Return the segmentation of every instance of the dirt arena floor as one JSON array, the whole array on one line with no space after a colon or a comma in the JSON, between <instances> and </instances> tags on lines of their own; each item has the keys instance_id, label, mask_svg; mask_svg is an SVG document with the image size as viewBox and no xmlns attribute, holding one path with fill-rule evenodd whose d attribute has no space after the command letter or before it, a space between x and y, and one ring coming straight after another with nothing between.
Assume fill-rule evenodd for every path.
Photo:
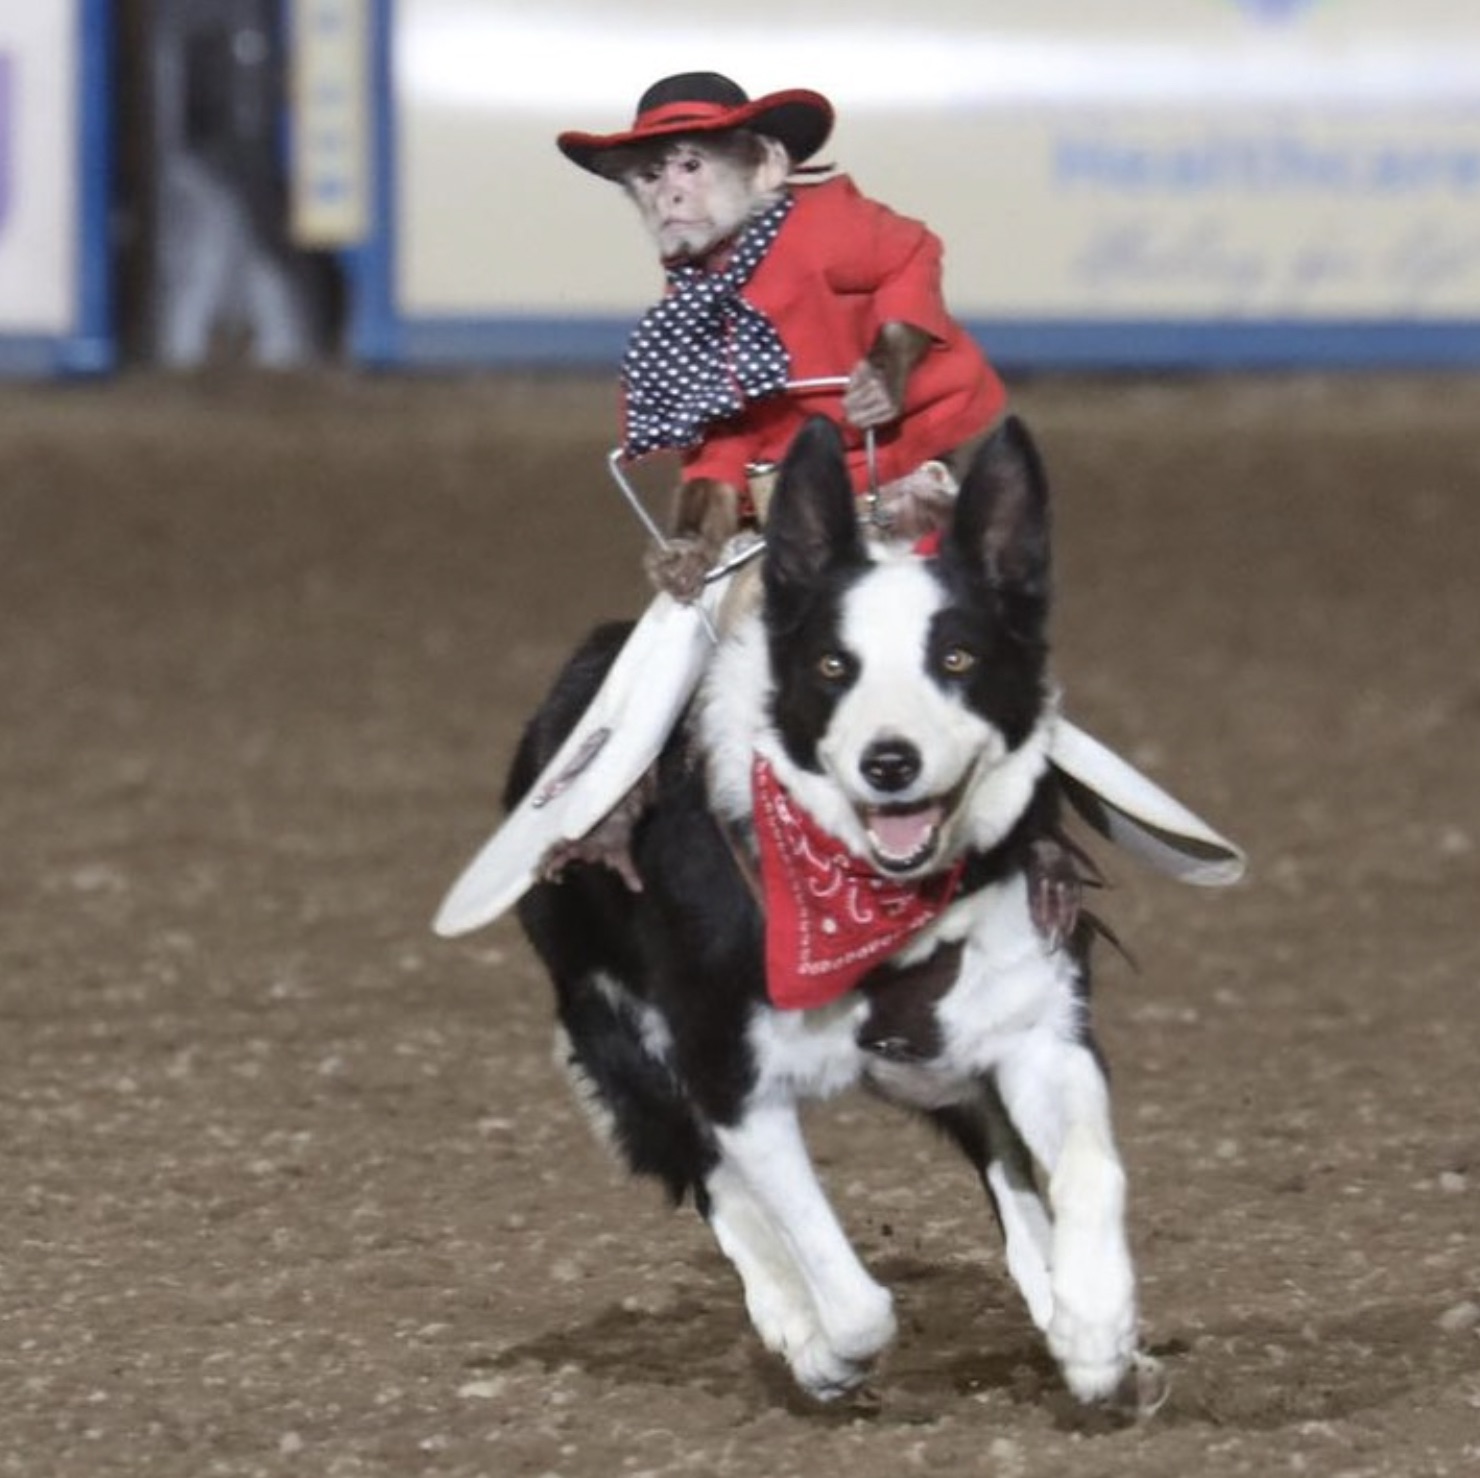
<instances>
[{"instance_id":1,"label":"dirt arena floor","mask_svg":"<svg viewBox=\"0 0 1480 1478\"><path fill-rule=\"evenodd\" d=\"M1250 881L1226 893L1182 889L1099 849L1117 885L1104 906L1138 963L1105 962L1097 1007L1115 1078L1148 1340L1173 1379L1166 1408L1137 1426L1084 1418L1066 1400L1003 1271L996 1233L968 1170L919 1126L859 1099L821 1107L808 1123L830 1189L865 1258L897 1292L902 1334L865 1403L815 1410L796 1398L747 1330L733 1278L699 1223L608 1164L551 1065L548 991L510 923L448 943L427 928L440 895L486 833L515 731L568 647L593 619L640 608L639 534L605 482L612 395L596 381L220 377L0 390L0 910L0 1474L590 1478L986 1475L990 1478L1219 1478L1292 1474L1419 1478L1480 1473L1480 774L1480 380L1040 381L1015 388L1051 467L1058 514L1057 662L1072 712L1251 849Z\"/></svg>"}]
</instances>

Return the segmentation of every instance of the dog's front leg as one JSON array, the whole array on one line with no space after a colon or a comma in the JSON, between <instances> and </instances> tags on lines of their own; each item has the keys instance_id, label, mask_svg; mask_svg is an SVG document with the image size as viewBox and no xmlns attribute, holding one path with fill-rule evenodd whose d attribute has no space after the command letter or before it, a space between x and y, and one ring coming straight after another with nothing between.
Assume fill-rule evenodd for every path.
<instances>
[{"instance_id":1,"label":"dog's front leg","mask_svg":"<svg viewBox=\"0 0 1480 1478\"><path fill-rule=\"evenodd\" d=\"M1023 1139L1048 1176L1048 1197L1052 1218L1050 1282L1053 1308L1046 1327L1047 1340L1072 1392L1081 1400L1096 1401L1118 1395L1131 1371L1138 1343L1135 1280L1125 1230L1125 1175L1113 1140L1108 1090L1102 1070L1089 1048L1044 1033L1003 1062L997 1078L1002 1100Z\"/></svg>"},{"instance_id":2,"label":"dog's front leg","mask_svg":"<svg viewBox=\"0 0 1480 1478\"><path fill-rule=\"evenodd\" d=\"M787 1359L798 1382L814 1396L828 1400L857 1385L896 1332L891 1296L864 1269L819 1185L792 1104L750 1108L736 1127L716 1130L721 1162L707 1182L711 1222L718 1241L741 1275L752 1320L766 1345Z\"/></svg>"}]
</instances>

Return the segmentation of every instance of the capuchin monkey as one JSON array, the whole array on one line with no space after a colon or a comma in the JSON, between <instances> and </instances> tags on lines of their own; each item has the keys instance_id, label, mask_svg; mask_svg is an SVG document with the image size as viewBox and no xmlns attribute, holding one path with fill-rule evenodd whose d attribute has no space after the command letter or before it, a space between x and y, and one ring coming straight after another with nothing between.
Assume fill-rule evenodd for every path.
<instances>
[{"instance_id":1,"label":"capuchin monkey","mask_svg":"<svg viewBox=\"0 0 1480 1478\"><path fill-rule=\"evenodd\" d=\"M717 264L745 223L779 202L794 165L780 140L742 128L729 131L613 150L602 166L629 194L664 263ZM668 547L651 550L644 563L656 587L683 601L693 601L702 590L704 575L740 522L741 490L709 477L683 481L677 492ZM881 327L866 357L852 368L841 399L844 417L859 430L887 425L901 416L909 373L931 345L925 330L900 322ZM902 498L894 512L893 529L900 537L917 537L938 518L939 510L918 499Z\"/></svg>"}]
</instances>

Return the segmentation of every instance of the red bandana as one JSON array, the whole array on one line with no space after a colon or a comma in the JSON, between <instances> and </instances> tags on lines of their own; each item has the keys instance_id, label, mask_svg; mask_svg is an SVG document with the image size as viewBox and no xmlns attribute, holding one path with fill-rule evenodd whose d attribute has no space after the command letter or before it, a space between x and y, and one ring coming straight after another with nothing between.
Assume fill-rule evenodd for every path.
<instances>
[{"instance_id":1,"label":"red bandana","mask_svg":"<svg viewBox=\"0 0 1480 1478\"><path fill-rule=\"evenodd\" d=\"M769 764L758 755L753 762L753 800L766 914L766 978L771 1003L783 1009L807 1009L823 1005L850 991L869 970L896 951L949 906L959 881L963 865L925 880L897 881L880 873L827 832L783 789Z\"/></svg>"}]
</instances>

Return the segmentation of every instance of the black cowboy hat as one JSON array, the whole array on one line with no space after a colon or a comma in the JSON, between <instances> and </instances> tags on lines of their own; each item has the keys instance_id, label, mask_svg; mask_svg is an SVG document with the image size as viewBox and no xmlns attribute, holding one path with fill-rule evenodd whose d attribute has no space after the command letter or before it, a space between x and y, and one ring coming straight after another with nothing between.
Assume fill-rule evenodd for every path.
<instances>
[{"instance_id":1,"label":"black cowboy hat","mask_svg":"<svg viewBox=\"0 0 1480 1478\"><path fill-rule=\"evenodd\" d=\"M788 90L768 94L753 101L730 79L713 71L677 74L654 83L639 100L631 129L606 135L569 131L559 134L556 143L565 156L582 168L606 177L601 157L612 150L667 137L745 128L780 140L796 165L819 150L831 132L834 114L829 100L810 90Z\"/></svg>"}]
</instances>

